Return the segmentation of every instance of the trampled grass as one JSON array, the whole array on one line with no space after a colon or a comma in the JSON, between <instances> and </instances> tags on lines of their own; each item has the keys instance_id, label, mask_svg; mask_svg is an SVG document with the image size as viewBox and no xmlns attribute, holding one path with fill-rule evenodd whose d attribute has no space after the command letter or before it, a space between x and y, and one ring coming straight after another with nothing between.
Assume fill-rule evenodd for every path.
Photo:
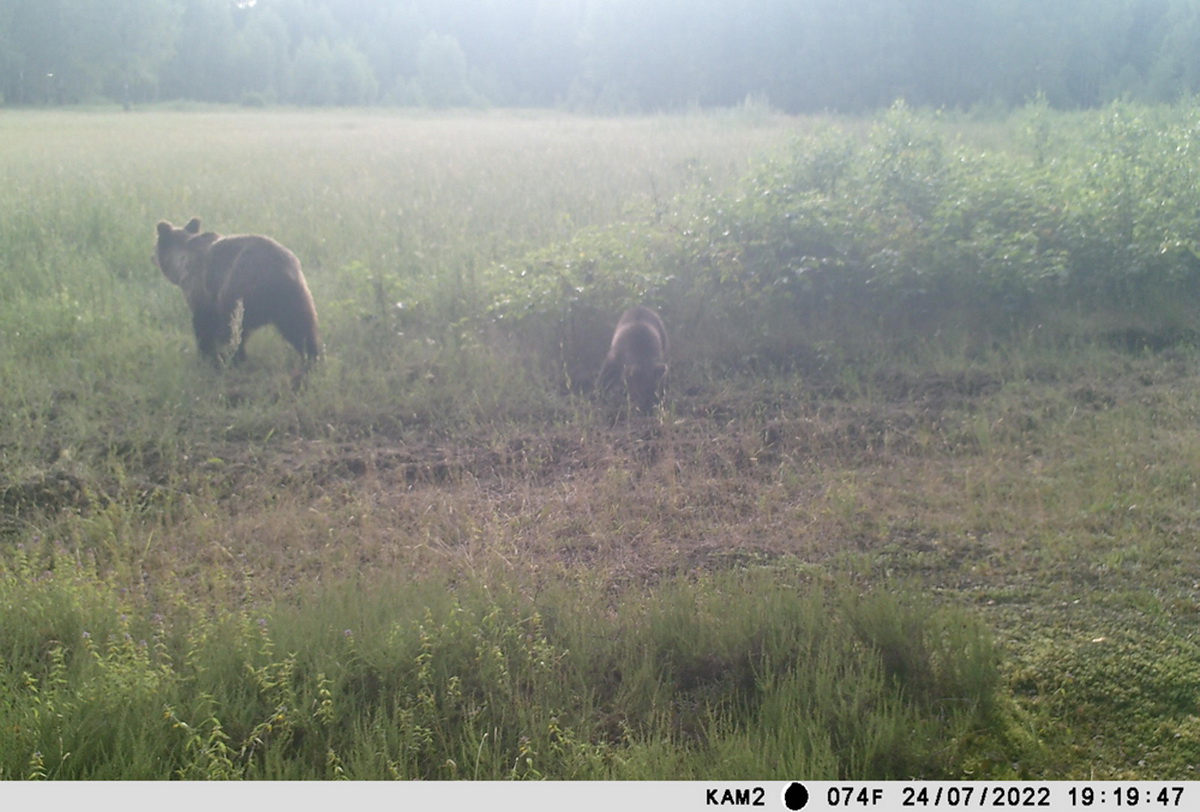
<instances>
[{"instance_id":1,"label":"trampled grass","mask_svg":"<svg viewBox=\"0 0 1200 812\"><path fill-rule=\"evenodd\" d=\"M877 123L794 120L758 114L622 119L481 113L431 117L369 112L5 113L0 176L15 192L0 199L0 613L0 769L7 778L295 778L1188 777L1198 762L1196 472L1200 404L1184 297L1128 287L1114 306L1089 308L1060 294L990 314L962 292L1010 297L1004 250L1035 267L1069 261L1093 220L1064 221L1040 239L1035 213L1056 210L1051 175L1037 175L1040 148L1082 167L1068 134L1100 124L1034 109L989 126L893 112L915 153L841 152L843 144L899 144ZM300 256L320 313L327 355L297 391L292 351L269 330L253 336L245 366L216 371L196 358L184 298L150 263L155 221L195 216L219 232L268 232ZM587 391L620 302L643 296L664 309L674 345L665 409L633 420ZM970 233L945 204L914 215L926 189L977 190L939 162L935 136L994 173L963 206L984 224ZM871 280L899 298L855 308L838 279L865 273L854 245L824 246L857 205L861 241L886 271ZM994 275L975 287L937 288L951 256ZM900 190L894 209L868 204L866 185L882 178ZM800 187L779 155L795 154L822 195ZM856 172L869 172L857 203L833 195ZM1146 242L1149 215L1117 200ZM940 265L927 277L904 275L914 258ZM1085 173L1063 170L1105 212ZM1030 141L1026 120L1042 116L1048 135ZM980 160L971 144L1012 151ZM950 249L932 240L963 232ZM1145 303L1172 299L1167 315Z\"/></svg>"}]
</instances>

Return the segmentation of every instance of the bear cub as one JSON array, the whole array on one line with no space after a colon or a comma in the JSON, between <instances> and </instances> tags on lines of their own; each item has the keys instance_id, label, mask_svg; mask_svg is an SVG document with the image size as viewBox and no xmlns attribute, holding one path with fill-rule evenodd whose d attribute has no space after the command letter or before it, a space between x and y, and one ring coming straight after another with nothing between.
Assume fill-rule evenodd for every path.
<instances>
[{"instance_id":1,"label":"bear cub","mask_svg":"<svg viewBox=\"0 0 1200 812\"><path fill-rule=\"evenodd\" d=\"M619 378L623 379L630 402L642 412L649 412L658 400L662 380L666 372L667 336L662 320L656 312L646 307L636 306L625 311L618 322L609 351L602 366L597 385L601 391L611 388Z\"/></svg>"},{"instance_id":2,"label":"bear cub","mask_svg":"<svg viewBox=\"0 0 1200 812\"><path fill-rule=\"evenodd\" d=\"M297 256L273 239L259 235L239 235L223 236L212 232L200 233L200 218L192 218L182 229L166 221L157 223L157 248L153 259L166 277L182 289L193 315L193 325L199 352L214 361L218 361L218 350L231 341L236 310L241 302L241 339L233 361L245 360L245 339L259 327L272 323L308 363L321 354L316 310Z\"/></svg>"}]
</instances>

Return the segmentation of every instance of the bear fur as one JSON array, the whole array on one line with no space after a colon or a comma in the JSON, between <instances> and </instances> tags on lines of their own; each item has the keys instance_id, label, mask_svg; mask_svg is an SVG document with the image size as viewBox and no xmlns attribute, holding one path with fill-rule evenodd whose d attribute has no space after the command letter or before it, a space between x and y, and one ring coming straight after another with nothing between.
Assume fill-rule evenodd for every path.
<instances>
[{"instance_id":1,"label":"bear fur","mask_svg":"<svg viewBox=\"0 0 1200 812\"><path fill-rule=\"evenodd\" d=\"M193 218L181 229L166 221L157 223L157 245L154 261L166 277L182 289L193 315L193 326L200 354L218 361L218 350L231 342L236 309L241 302L241 340L234 356L235 362L245 359L245 341L251 332L264 325L274 324L283 336L308 363L321 354L316 309L297 257L289 250L271 238L259 235L239 235L223 236L212 232L200 233L200 218Z\"/></svg>"},{"instance_id":2,"label":"bear fur","mask_svg":"<svg viewBox=\"0 0 1200 812\"><path fill-rule=\"evenodd\" d=\"M601 391L611 388L619 377L623 380L630 402L642 412L649 412L658 401L662 380L668 369L666 359L668 344L664 323L656 312L646 307L636 306L625 311L618 322L609 350L601 369L597 385Z\"/></svg>"}]
</instances>

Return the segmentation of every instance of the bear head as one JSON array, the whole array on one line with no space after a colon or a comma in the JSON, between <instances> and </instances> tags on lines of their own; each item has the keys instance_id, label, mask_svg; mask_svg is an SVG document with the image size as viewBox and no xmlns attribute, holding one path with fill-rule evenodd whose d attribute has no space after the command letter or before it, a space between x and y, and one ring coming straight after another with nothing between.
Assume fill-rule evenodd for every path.
<instances>
[{"instance_id":1,"label":"bear head","mask_svg":"<svg viewBox=\"0 0 1200 812\"><path fill-rule=\"evenodd\" d=\"M643 412L650 412L658 400L660 386L668 368L665 363L660 362L651 364L624 367L623 376L631 401Z\"/></svg>"},{"instance_id":2,"label":"bear head","mask_svg":"<svg viewBox=\"0 0 1200 812\"><path fill-rule=\"evenodd\" d=\"M185 288L191 268L191 254L188 249L188 242L200 232L200 218L194 217L182 228L177 228L167 221L160 221L157 225L158 240L155 253L152 258L164 275L173 283Z\"/></svg>"}]
</instances>

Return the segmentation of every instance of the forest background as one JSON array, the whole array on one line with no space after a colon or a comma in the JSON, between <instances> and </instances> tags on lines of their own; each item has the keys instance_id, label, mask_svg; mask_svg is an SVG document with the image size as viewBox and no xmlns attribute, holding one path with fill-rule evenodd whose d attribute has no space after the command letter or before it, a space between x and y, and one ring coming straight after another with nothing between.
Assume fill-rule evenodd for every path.
<instances>
[{"instance_id":1,"label":"forest background","mask_svg":"<svg viewBox=\"0 0 1200 812\"><path fill-rule=\"evenodd\" d=\"M0 103L8 106L119 101L128 104L177 99L253 105L548 106L607 113L732 105L752 96L788 113L823 111L856 112L888 105L900 96L916 106L1020 105L1040 92L1054 108L1091 107L1116 99L1152 102L1177 101L1200 88L1200 2L1189 0L807 0L413 0L406 2L324 0L5 0L0 3Z\"/></svg>"}]
</instances>

